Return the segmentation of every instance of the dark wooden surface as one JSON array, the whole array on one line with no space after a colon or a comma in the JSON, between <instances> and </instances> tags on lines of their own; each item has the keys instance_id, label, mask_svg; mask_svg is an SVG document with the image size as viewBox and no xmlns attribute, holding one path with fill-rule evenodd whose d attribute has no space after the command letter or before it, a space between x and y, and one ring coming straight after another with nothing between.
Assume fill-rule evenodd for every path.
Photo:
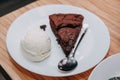
<instances>
[{"instance_id":1,"label":"dark wooden surface","mask_svg":"<svg viewBox=\"0 0 120 80\"><path fill-rule=\"evenodd\" d=\"M0 80L13 80L11 78L1 65L0 66Z\"/></svg>"},{"instance_id":2,"label":"dark wooden surface","mask_svg":"<svg viewBox=\"0 0 120 80\"><path fill-rule=\"evenodd\" d=\"M15 10L28 4L34 1L37 1L35 0L0 0L0 16L2 16L10 12Z\"/></svg>"}]
</instances>

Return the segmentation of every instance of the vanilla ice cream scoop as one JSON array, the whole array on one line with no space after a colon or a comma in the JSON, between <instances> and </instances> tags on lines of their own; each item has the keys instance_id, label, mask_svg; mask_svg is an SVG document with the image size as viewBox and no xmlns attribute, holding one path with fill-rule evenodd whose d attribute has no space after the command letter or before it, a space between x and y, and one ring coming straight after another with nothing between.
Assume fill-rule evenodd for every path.
<instances>
[{"instance_id":1,"label":"vanilla ice cream scoop","mask_svg":"<svg viewBox=\"0 0 120 80\"><path fill-rule=\"evenodd\" d=\"M50 55L51 46L51 42L50 38L45 31L44 31L40 29L31 29L33 30L28 30L28 31L21 41L21 45L22 47L26 52L24 54L26 57L32 61L40 61L46 58Z\"/></svg>"}]
</instances>

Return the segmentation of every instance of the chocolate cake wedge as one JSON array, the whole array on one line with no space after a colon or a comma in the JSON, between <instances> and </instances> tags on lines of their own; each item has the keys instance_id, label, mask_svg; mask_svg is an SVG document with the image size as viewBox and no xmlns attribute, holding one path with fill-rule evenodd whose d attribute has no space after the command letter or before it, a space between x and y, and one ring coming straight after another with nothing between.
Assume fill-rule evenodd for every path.
<instances>
[{"instance_id":1,"label":"chocolate cake wedge","mask_svg":"<svg viewBox=\"0 0 120 80\"><path fill-rule=\"evenodd\" d=\"M76 42L78 37L81 30L84 17L80 14L64 14L58 13L60 14L53 14L49 16L50 21L50 25L53 32L57 38L58 41L59 39L59 43L65 54L67 56L69 55Z\"/></svg>"}]
</instances>

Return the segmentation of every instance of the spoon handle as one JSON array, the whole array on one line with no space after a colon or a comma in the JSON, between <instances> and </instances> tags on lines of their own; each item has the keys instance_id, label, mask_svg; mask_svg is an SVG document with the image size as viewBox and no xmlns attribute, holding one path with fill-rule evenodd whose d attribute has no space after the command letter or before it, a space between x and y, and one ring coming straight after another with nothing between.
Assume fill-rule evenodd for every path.
<instances>
[{"instance_id":1,"label":"spoon handle","mask_svg":"<svg viewBox=\"0 0 120 80\"><path fill-rule=\"evenodd\" d=\"M88 29L88 24L87 27L86 26L83 32L82 31L81 37L79 37L75 46L68 57L74 57L74 56L79 45L81 41L86 33Z\"/></svg>"}]
</instances>

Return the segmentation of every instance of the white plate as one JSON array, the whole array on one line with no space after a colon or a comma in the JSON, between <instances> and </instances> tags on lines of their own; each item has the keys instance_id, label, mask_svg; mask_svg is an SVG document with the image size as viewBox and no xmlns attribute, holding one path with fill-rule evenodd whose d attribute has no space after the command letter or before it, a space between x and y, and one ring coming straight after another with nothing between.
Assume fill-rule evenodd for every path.
<instances>
[{"instance_id":1,"label":"white plate","mask_svg":"<svg viewBox=\"0 0 120 80\"><path fill-rule=\"evenodd\" d=\"M52 76L67 76L77 74L85 71L91 68L101 61L104 57L109 49L110 39L108 30L104 23L96 16L92 13L86 10L82 9L78 7L71 6L65 5L46 5L48 6L44 6L33 9L25 13L16 19L11 25L7 35L7 39L6 41L8 50L12 58L20 65L24 68L35 73L43 75ZM52 31L51 30L49 23L49 15L56 13L75 13L82 14L84 17L84 23L85 23L89 24L90 28L85 36L82 41L76 53L76 54L75 58L77 59L79 64L76 69L70 72L63 72L59 71L57 67L58 63L61 59L65 57L63 52L59 45L57 44L56 39ZM38 28L39 30L39 26L45 24L47 25L46 33L47 32L50 37L52 41L52 45L51 54L47 59L41 62L32 62L28 60L22 55L25 52L21 49L20 45L20 41L29 28L34 28L32 29Z\"/></svg>"},{"instance_id":2,"label":"white plate","mask_svg":"<svg viewBox=\"0 0 120 80\"><path fill-rule=\"evenodd\" d=\"M91 74L88 80L109 80L111 78L116 76L116 77L120 76L120 53L118 53L116 54L111 56L102 61L100 64L98 64Z\"/></svg>"}]
</instances>

